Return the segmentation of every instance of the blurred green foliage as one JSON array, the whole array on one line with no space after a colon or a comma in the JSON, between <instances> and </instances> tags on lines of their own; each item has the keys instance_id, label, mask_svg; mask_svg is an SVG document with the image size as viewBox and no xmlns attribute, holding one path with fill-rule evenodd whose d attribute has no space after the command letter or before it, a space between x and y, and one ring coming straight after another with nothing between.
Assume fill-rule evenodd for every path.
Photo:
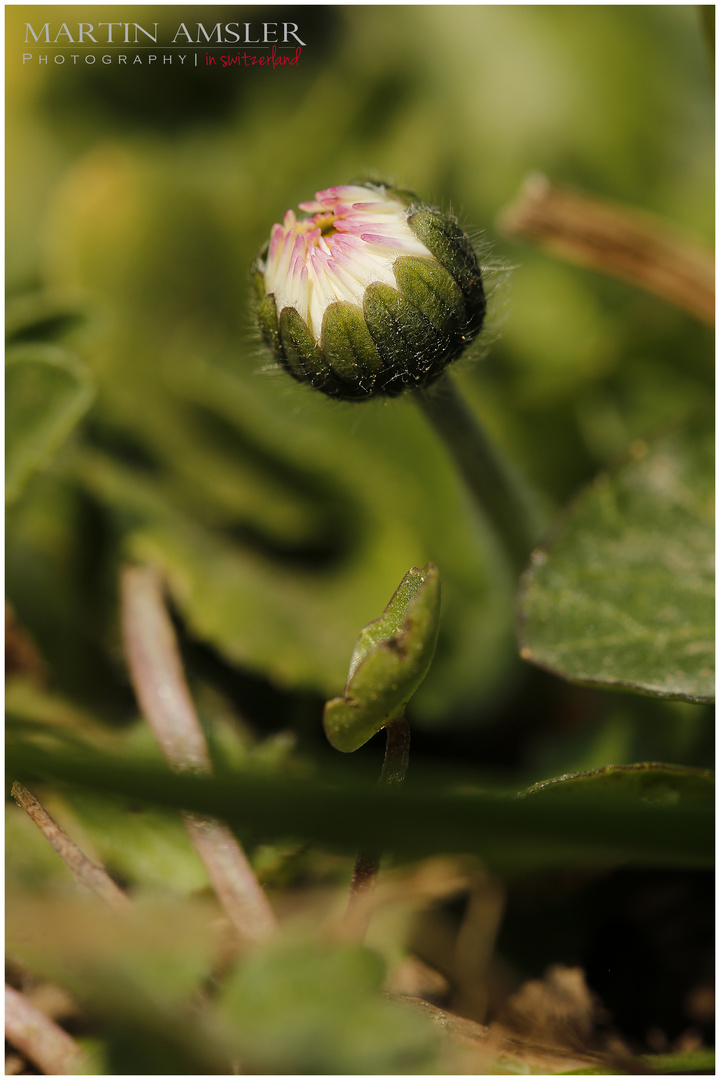
<instances>
[{"instance_id":1,"label":"blurred green foliage","mask_svg":"<svg viewBox=\"0 0 720 1080\"><path fill-rule=\"evenodd\" d=\"M406 16L372 7L303 10L306 45L299 69L232 69L22 64L19 44L28 10L35 26L54 14L41 6L11 10L8 33L8 286L12 295L42 290L50 309L60 295L86 315L83 325L64 333L98 380L98 399L75 457L54 486L72 477L65 518L79 496L95 508L104 543L94 556L101 575L118 549L161 564L188 628L232 661L285 685L338 693L358 628L374 616L408 566L434 559L443 576L445 618L436 663L415 707L419 719L475 718L483 700L506 693L516 675L509 618L509 592L446 458L407 402L331 405L269 370L248 311L248 266L275 219L320 187L370 172L395 179L460 212L465 227L487 229L494 261L521 264L494 297L494 318L506 326L484 361L472 355L457 366L464 387L492 433L551 500L563 500L613 455L706 396L712 383L708 333L659 302L523 247L495 242L492 221L530 169L658 212L707 239L712 227L711 91L699 25L692 9L509 8L416 7ZM10 523L8 583L19 612L32 627L38 606L30 553L45 545L36 504L50 496L36 486ZM72 621L71 596L37 631L51 662ZM138 22L158 21L163 42L178 25L176 9L143 7ZM92 611L94 636L112 634L112 597ZM186 9L185 23L226 21L226 8ZM71 545L50 551L58 575L83 554Z\"/></svg>"},{"instance_id":2,"label":"blurred green foliage","mask_svg":"<svg viewBox=\"0 0 720 1080\"><path fill-rule=\"evenodd\" d=\"M11 768L36 782L57 781L169 807L178 805L229 821L252 844L261 839L318 841L347 852L384 845L403 857L469 852L480 855L492 868L519 873L531 869L573 865L620 864L627 859L646 865L709 867L713 858L712 809L715 782L711 771L645 762L634 766L615 766L540 783L523 792L477 784L440 783L437 773L423 776L414 783L376 790L351 771L325 768L323 777L269 776L247 768L219 770L212 778L175 777L141 759L86 750L79 754L61 743L39 746L19 740L10 749ZM101 842L108 851L110 837Z\"/></svg>"},{"instance_id":3,"label":"blurred green foliage","mask_svg":"<svg viewBox=\"0 0 720 1080\"><path fill-rule=\"evenodd\" d=\"M43 467L52 458L90 405L93 397L92 385L84 368L67 352L49 347L16 346L8 351L6 371L6 391L11 406L8 411L6 429L6 503L14 503L34 473Z\"/></svg>"},{"instance_id":4,"label":"blurred green foliage","mask_svg":"<svg viewBox=\"0 0 720 1080\"><path fill-rule=\"evenodd\" d=\"M671 867L708 864L712 735L709 708L570 686L519 661L513 629L515 590L443 449L408 399L352 405L332 403L275 370L253 325L248 268L275 220L319 189L366 175L389 180L455 213L477 241L491 294L488 327L453 374L489 433L536 489L556 526L544 581L536 567L529 588L556 591L587 580L582 538L603 528L591 480L604 469L614 486L644 464L615 467L630 450L686 422L713 394L712 334L688 316L630 287L496 236L494 222L529 172L662 215L709 247L714 209L713 95L701 20L694 6L355 6L243 9L243 19L297 21L305 46L298 68L246 69L186 65L44 64L23 61L24 22L59 24L58 8L23 4L7 8L6 120L8 416L7 592L18 619L44 659L48 688L15 678L8 698L17 772L48 784L47 804L147 907L118 946L68 901L69 877L15 807L7 816L13 959L70 988L98 1023L108 1072L214 1072L233 1055L263 1071L453 1071L425 1021L393 1011L378 993L385 962L369 950L309 944L305 927L235 968L210 1014L194 1004L223 983L208 935L204 875L167 808L202 794L200 809L228 813L260 862L293 868L275 877L293 886L344 881L348 864L319 854L286 859L288 837L349 853L355 842L380 841L391 809L364 784L325 782L322 701L342 692L356 635L381 610L408 567L436 563L444 588L437 657L410 706L419 789L400 793L389 834L402 855L474 850L513 874L574 862L608 867L629 858ZM119 566L127 558L155 563L166 579L182 634L189 675L218 765L228 769L218 783L167 776L141 730L121 654L116 590ZM515 792L545 776L653 760L689 768L663 772L659 799L647 795L658 774L601 773L519 799L480 788L473 768ZM103 20L158 22L161 43L180 24L228 22L228 6L103 6ZM677 497L670 525L646 489L627 515L649 552L687 544ZM703 506L684 509L705 536L709 472L679 435L679 447ZM549 655L583 630L573 620L542 646L540 661L566 677L596 679ZM673 605L680 623L695 619L688 575L678 575ZM648 688L617 648L608 680ZM464 792L447 779L442 755L471 774ZM98 21L96 8L65 6L64 22ZM595 592L627 564L620 543ZM97 745L97 758L75 760L77 739ZM652 612L653 600L629 587L624 599ZM663 668L666 659L647 648L647 667ZM151 907L158 893L170 897L168 914ZM266 738L290 728L297 743ZM50 728L70 742L59 751Z\"/></svg>"}]
</instances>

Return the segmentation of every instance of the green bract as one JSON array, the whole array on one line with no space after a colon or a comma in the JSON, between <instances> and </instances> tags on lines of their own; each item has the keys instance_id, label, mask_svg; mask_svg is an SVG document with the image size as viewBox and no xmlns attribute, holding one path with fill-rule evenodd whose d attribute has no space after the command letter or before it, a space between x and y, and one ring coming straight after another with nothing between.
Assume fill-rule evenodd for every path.
<instances>
[{"instance_id":1,"label":"green bract","mask_svg":"<svg viewBox=\"0 0 720 1080\"><path fill-rule=\"evenodd\" d=\"M438 633L440 606L440 583L437 568L430 564L421 569L413 567L406 575L380 618L364 628L359 637L351 661L345 695L331 700L325 706L324 723L326 734L333 747L344 752L353 752L392 720L398 717L427 674L433 657Z\"/></svg>"},{"instance_id":2,"label":"green bract","mask_svg":"<svg viewBox=\"0 0 720 1080\"><path fill-rule=\"evenodd\" d=\"M260 253L253 269L260 331L277 359L292 376L336 398L360 400L379 395L392 395L433 382L479 332L486 311L480 265L469 240L451 217L425 206L410 193L369 183L319 191L314 202L299 204L313 215L300 220L289 210L282 224L274 225L269 243Z\"/></svg>"}]
</instances>

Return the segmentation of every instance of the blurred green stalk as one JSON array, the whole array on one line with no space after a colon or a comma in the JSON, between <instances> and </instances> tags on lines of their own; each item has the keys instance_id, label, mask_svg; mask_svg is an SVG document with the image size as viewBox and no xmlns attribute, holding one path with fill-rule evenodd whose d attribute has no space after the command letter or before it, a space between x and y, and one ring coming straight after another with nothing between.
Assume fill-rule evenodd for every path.
<instances>
[{"instance_id":1,"label":"blurred green stalk","mask_svg":"<svg viewBox=\"0 0 720 1080\"><path fill-rule=\"evenodd\" d=\"M371 909L368 900L376 883L381 857L380 852L361 849L357 855L352 874L347 907L344 919L344 933L355 940L362 941L368 929L371 917ZM379 784L385 786L402 782L406 775L409 761L410 731L403 707L398 715L388 721L385 727L386 735L386 749Z\"/></svg>"}]
</instances>

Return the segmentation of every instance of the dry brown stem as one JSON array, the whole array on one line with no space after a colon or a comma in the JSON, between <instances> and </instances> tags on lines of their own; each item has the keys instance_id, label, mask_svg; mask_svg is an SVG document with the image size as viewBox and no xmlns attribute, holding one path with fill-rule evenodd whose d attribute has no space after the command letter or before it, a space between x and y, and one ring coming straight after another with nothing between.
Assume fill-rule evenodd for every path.
<instances>
[{"instance_id":1,"label":"dry brown stem","mask_svg":"<svg viewBox=\"0 0 720 1080\"><path fill-rule=\"evenodd\" d=\"M500 214L498 225L500 230L511 236L534 241L561 258L625 280L669 302L711 326L715 323L714 262L712 254L683 236L663 221L643 212L552 185L542 176L532 176L524 184L517 199Z\"/></svg>"},{"instance_id":2,"label":"dry brown stem","mask_svg":"<svg viewBox=\"0 0 720 1080\"><path fill-rule=\"evenodd\" d=\"M175 771L211 772L207 744L185 678L174 630L164 602L160 580L151 568L129 567L123 573L121 583L122 626L125 651L135 692L142 711L149 723L167 761ZM189 836L208 873L214 889L243 942L253 942L273 931L276 924L273 912L237 839L226 826L212 819L186 814L184 820Z\"/></svg>"},{"instance_id":3,"label":"dry brown stem","mask_svg":"<svg viewBox=\"0 0 720 1080\"><path fill-rule=\"evenodd\" d=\"M24 809L71 871L77 882L90 890L117 909L124 908L128 902L126 895L110 877L102 866L90 860L54 820L32 793L19 782L15 782L12 787L12 794L19 806Z\"/></svg>"},{"instance_id":4,"label":"dry brown stem","mask_svg":"<svg viewBox=\"0 0 720 1080\"><path fill-rule=\"evenodd\" d=\"M83 1053L76 1041L65 1031L24 998L22 994L6 984L5 989L5 1032L7 1041L48 1075L74 1075L82 1072Z\"/></svg>"}]
</instances>

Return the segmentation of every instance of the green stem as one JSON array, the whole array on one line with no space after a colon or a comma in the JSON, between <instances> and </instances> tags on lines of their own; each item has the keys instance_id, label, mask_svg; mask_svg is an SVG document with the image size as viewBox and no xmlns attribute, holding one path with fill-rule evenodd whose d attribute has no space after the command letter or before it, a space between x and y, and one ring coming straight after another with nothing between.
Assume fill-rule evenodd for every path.
<instances>
[{"instance_id":1,"label":"green stem","mask_svg":"<svg viewBox=\"0 0 720 1080\"><path fill-rule=\"evenodd\" d=\"M476 503L493 530L514 571L518 574L525 568L532 548L539 538L540 531L537 514L518 477L493 444L448 375L444 374L437 382L415 394L416 401L450 453Z\"/></svg>"},{"instance_id":2,"label":"green stem","mask_svg":"<svg viewBox=\"0 0 720 1080\"><path fill-rule=\"evenodd\" d=\"M410 729L403 709L399 716L390 721L385 727L386 735L386 746L384 760L379 783L385 785L402 782L406 776L409 760L410 736Z\"/></svg>"},{"instance_id":3,"label":"green stem","mask_svg":"<svg viewBox=\"0 0 720 1080\"><path fill-rule=\"evenodd\" d=\"M371 912L365 898L373 891L376 881L381 857L380 853L360 850L357 854L352 876L344 924L347 934L357 940L362 941L369 925ZM386 735L385 756L379 782L382 786L402 782L407 772L409 758L410 730L403 710L400 715L389 721L385 727Z\"/></svg>"}]
</instances>

